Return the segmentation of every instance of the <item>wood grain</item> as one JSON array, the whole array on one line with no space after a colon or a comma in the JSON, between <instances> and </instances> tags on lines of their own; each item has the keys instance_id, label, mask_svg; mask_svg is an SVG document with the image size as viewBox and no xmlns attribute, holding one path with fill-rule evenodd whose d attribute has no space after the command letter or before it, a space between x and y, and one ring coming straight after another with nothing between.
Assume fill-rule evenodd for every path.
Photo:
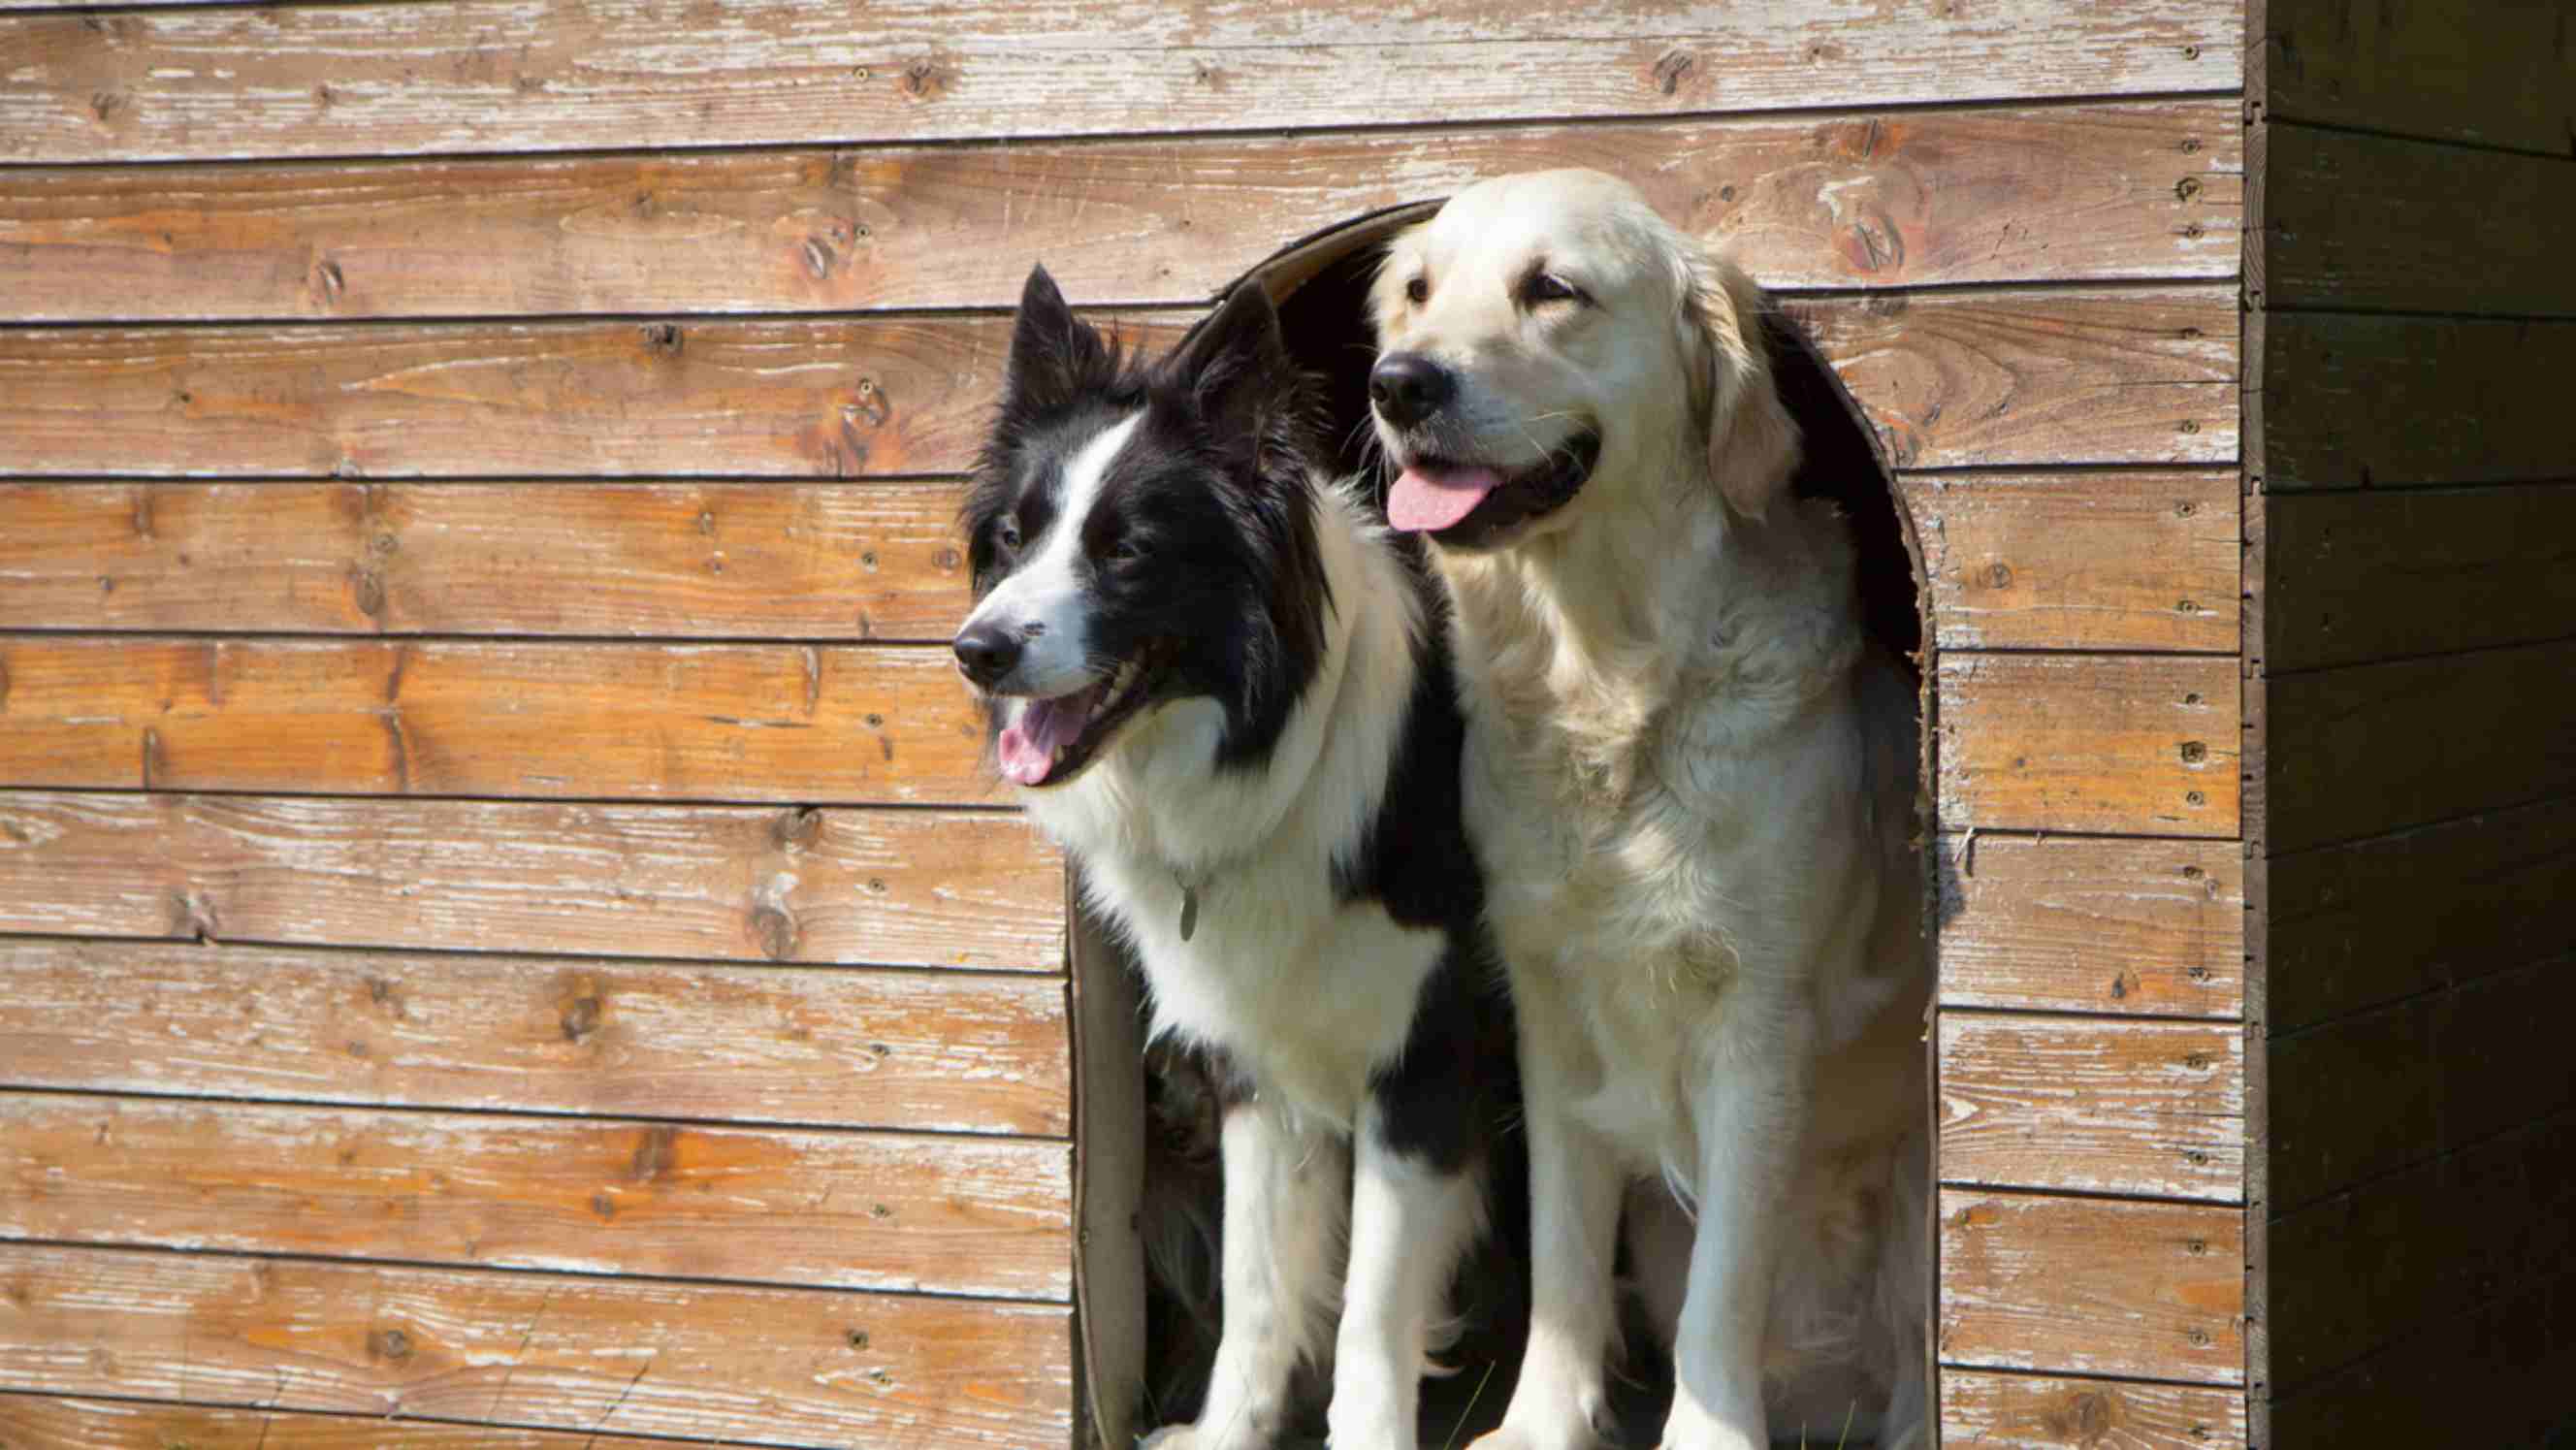
<instances>
[{"instance_id":1,"label":"wood grain","mask_svg":"<svg viewBox=\"0 0 2576 1450\"><path fill-rule=\"evenodd\" d=\"M0 627L386 634L427 633L945 641L963 615L969 593L955 520L961 490L950 481L831 485L521 482L477 484L252 483L1 484Z\"/></svg>"},{"instance_id":2,"label":"wood grain","mask_svg":"<svg viewBox=\"0 0 2576 1450\"><path fill-rule=\"evenodd\" d=\"M1948 1183L2239 1202L2244 1198L2244 1098L2243 1029L2235 1025L2051 1018L1971 1012L1944 1005L1938 1033L1939 1157L1941 1176Z\"/></svg>"},{"instance_id":3,"label":"wood grain","mask_svg":"<svg viewBox=\"0 0 2576 1450\"><path fill-rule=\"evenodd\" d=\"M2565 10L2529 0L2477 0L2457 7L2357 6L2333 0L2265 0L2263 33L2249 61L2249 93L2265 101L2269 116L2567 155L2576 130L2576 46Z\"/></svg>"},{"instance_id":4,"label":"wood grain","mask_svg":"<svg viewBox=\"0 0 2576 1450\"><path fill-rule=\"evenodd\" d=\"M2308 1389L2282 1397L2271 1409L2275 1446L2400 1447L2431 1445L2543 1446L2562 1439L2569 1422L2565 1385L2576 1379L2576 1279L2552 1265L2527 1265L2474 1311L2431 1325Z\"/></svg>"},{"instance_id":5,"label":"wood grain","mask_svg":"<svg viewBox=\"0 0 2576 1450\"><path fill-rule=\"evenodd\" d=\"M1904 475L1896 488L1922 545L1936 642L1944 649L2023 648L2169 651L2233 651L2239 640L2240 540L2237 479L2220 472L2088 472Z\"/></svg>"},{"instance_id":6,"label":"wood grain","mask_svg":"<svg viewBox=\"0 0 2576 1450\"><path fill-rule=\"evenodd\" d=\"M2474 316L2566 316L2576 313L2576 275L2559 265L2555 241L2576 227L2576 165L2570 165L2571 131L2548 157L2479 150L2409 139L2321 130L2277 122L2270 128L2264 245L2266 301L2273 307L2457 313Z\"/></svg>"},{"instance_id":7,"label":"wood grain","mask_svg":"<svg viewBox=\"0 0 2576 1450\"><path fill-rule=\"evenodd\" d=\"M2241 128L2232 102L2204 100L2065 108L1415 132L603 157L0 172L0 313L21 321L407 317L1009 306L1035 258L1074 296L1092 302L1189 303L1207 299L1281 243L1368 211L1457 192L1479 177L1573 165L1631 175L1663 214L1724 246L1772 287L2232 276L2241 248ZM1007 246L958 246L961 237L1009 238Z\"/></svg>"},{"instance_id":8,"label":"wood grain","mask_svg":"<svg viewBox=\"0 0 2576 1450\"><path fill-rule=\"evenodd\" d=\"M253 1409L226 1409L134 1401L88 1400L0 1393L0 1444L15 1450L291 1450L577 1450L589 1450L593 1438L574 1431L550 1431ZM706 1445L714 1442L598 1436L594 1443L609 1450L643 1450Z\"/></svg>"},{"instance_id":9,"label":"wood grain","mask_svg":"<svg viewBox=\"0 0 2576 1450\"><path fill-rule=\"evenodd\" d=\"M1987 1450L2052 1450L2073 1445L2095 1450L2240 1450L2248 1444L2245 1395L2231 1390L2093 1379L2071 1379L1950 1369L1941 1374L1941 1433L1947 1443Z\"/></svg>"},{"instance_id":10,"label":"wood grain","mask_svg":"<svg viewBox=\"0 0 2576 1450\"><path fill-rule=\"evenodd\" d=\"M2269 682L2269 846L2278 854L2576 792L2576 731L2562 697L2535 687L2576 678L2576 640L2354 666L2275 678Z\"/></svg>"},{"instance_id":11,"label":"wood grain","mask_svg":"<svg viewBox=\"0 0 2576 1450\"><path fill-rule=\"evenodd\" d=\"M1061 862L1020 819L994 814L24 792L0 793L0 930L396 947L592 953L1059 970L1063 959Z\"/></svg>"},{"instance_id":12,"label":"wood grain","mask_svg":"<svg viewBox=\"0 0 2576 1450\"><path fill-rule=\"evenodd\" d=\"M1938 1317L1939 1356L1945 1365L2143 1377L2199 1383L2236 1384L2243 1379L2241 1211L2226 1207L2006 1194L1983 1190L1945 1189L1940 1195L1940 1257L1943 1291Z\"/></svg>"},{"instance_id":13,"label":"wood grain","mask_svg":"<svg viewBox=\"0 0 2576 1450\"><path fill-rule=\"evenodd\" d=\"M2268 606L2263 647L2265 668L2275 673L2472 648L2535 642L2565 635L2576 610L2576 487L2539 485L2522 487L2276 495L2266 500Z\"/></svg>"},{"instance_id":14,"label":"wood grain","mask_svg":"<svg viewBox=\"0 0 2576 1450\"><path fill-rule=\"evenodd\" d=\"M2576 1011L2576 960L2564 955L2269 1041L2269 1182L2273 1213L2283 1215L2327 1196L2576 1106L2576 1076L2570 1076L2560 1042L2564 1022Z\"/></svg>"},{"instance_id":15,"label":"wood grain","mask_svg":"<svg viewBox=\"0 0 2576 1450\"><path fill-rule=\"evenodd\" d=\"M2576 1118L2562 1115L2300 1210L2271 1224L2274 1384L2283 1396L2426 1326L2447 1321L2494 1302L2536 1266L2565 1263L2576 1247Z\"/></svg>"},{"instance_id":16,"label":"wood grain","mask_svg":"<svg viewBox=\"0 0 2576 1450\"><path fill-rule=\"evenodd\" d=\"M287 949L187 944L19 939L0 950L0 1079L12 1086L325 1102L1065 1136L1072 1132L1065 992L1059 980L939 973Z\"/></svg>"},{"instance_id":17,"label":"wood grain","mask_svg":"<svg viewBox=\"0 0 2576 1450\"><path fill-rule=\"evenodd\" d=\"M982 438L1007 345L1006 317L921 315L859 319L259 326L220 329L34 328L0 331L0 475L396 477L562 475L842 477L934 474L965 469ZM2224 287L1931 293L1871 300L1809 299L1793 305L1907 466L2049 462L2225 462L2236 450L2235 301ZM1167 343L1175 316L1127 327L1150 347Z\"/></svg>"},{"instance_id":18,"label":"wood grain","mask_svg":"<svg viewBox=\"0 0 2576 1450\"><path fill-rule=\"evenodd\" d=\"M946 650L916 647L452 642L357 642L36 636L0 639L0 671L10 683L0 719L0 785L538 798L996 804L1011 800L981 763L986 729Z\"/></svg>"},{"instance_id":19,"label":"wood grain","mask_svg":"<svg viewBox=\"0 0 2576 1450\"><path fill-rule=\"evenodd\" d=\"M0 101L0 161L31 162L501 151L1221 130L1798 108L1818 105L2237 90L2242 78L2241 25L2217 0L2169 0L2097 15L2021 0L1972 8L1889 12L1849 0L1817 6L1802 25L1699 2L1644 16L1572 16L1539 4L1422 6L1398 11L1340 0L1287 12L1207 6L1176 9L1130 0L1072 15L1037 5L905 0L852 16L771 0L706 11L675 0L605 0L574 13L481 0L409 8L297 6L270 11L162 10L6 20L18 80Z\"/></svg>"},{"instance_id":20,"label":"wood grain","mask_svg":"<svg viewBox=\"0 0 2576 1450\"><path fill-rule=\"evenodd\" d=\"M1944 1007L1985 1007L2162 1017L2234 1017L2242 1012L2245 944L2244 865L2235 847L2215 842L2098 840L1983 835L1938 837L1940 999Z\"/></svg>"},{"instance_id":21,"label":"wood grain","mask_svg":"<svg viewBox=\"0 0 2576 1450\"><path fill-rule=\"evenodd\" d=\"M2282 856L2270 861L2269 1023L2283 1033L2434 989L2460 984L2552 954L2576 937L2576 798L2537 804L2348 844Z\"/></svg>"},{"instance_id":22,"label":"wood grain","mask_svg":"<svg viewBox=\"0 0 2576 1450\"><path fill-rule=\"evenodd\" d=\"M1071 1439L1070 1311L1065 1306L604 1279L587 1276L340 1265L229 1256L0 1244L0 1385L58 1395L108 1396L649 1435L693 1436L790 1445L863 1444L921 1450L961 1443L1024 1447Z\"/></svg>"},{"instance_id":23,"label":"wood grain","mask_svg":"<svg viewBox=\"0 0 2576 1450\"><path fill-rule=\"evenodd\" d=\"M1945 652L1937 664L1941 820L1950 827L2226 837L2238 830L2238 675L2233 660L2126 656L1986 655Z\"/></svg>"},{"instance_id":24,"label":"wood grain","mask_svg":"<svg viewBox=\"0 0 2576 1450\"><path fill-rule=\"evenodd\" d=\"M2576 477L2576 462L2557 412L2560 392L2553 380L2576 368L2576 322L2396 317L2287 312L2267 315L2261 365L2264 418L2264 487L2269 491L2511 483Z\"/></svg>"},{"instance_id":25,"label":"wood grain","mask_svg":"<svg viewBox=\"0 0 2576 1450\"><path fill-rule=\"evenodd\" d=\"M1071 1300L1070 1146L1060 1143L319 1107L265 1107L79 1095L0 1093L0 1176L24 1190L0 1203L0 1235L29 1239L825 1286Z\"/></svg>"}]
</instances>

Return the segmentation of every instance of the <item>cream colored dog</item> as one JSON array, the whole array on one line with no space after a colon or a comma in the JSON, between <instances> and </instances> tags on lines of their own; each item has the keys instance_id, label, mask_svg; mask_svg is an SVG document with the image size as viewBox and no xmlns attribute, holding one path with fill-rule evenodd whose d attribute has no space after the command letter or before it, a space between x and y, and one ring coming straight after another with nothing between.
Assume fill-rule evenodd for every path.
<instances>
[{"instance_id":1,"label":"cream colored dog","mask_svg":"<svg viewBox=\"0 0 2576 1450\"><path fill-rule=\"evenodd\" d=\"M1490 1447L1571 1447L1595 1441L1615 1320L1611 1265L1624 1194L1641 1295L1673 1333L1677 1386L1663 1441L1671 1450L1753 1450L1774 1434L1912 1445L1926 1438L1926 1121L1918 857L1909 844L1915 789L1915 708L1902 668L1865 647L1845 526L1828 505L1790 499L1798 436L1772 385L1756 286L1663 220L1629 186L1594 172L1510 176L1471 188L1393 244L1371 299L1382 352L1370 383L1378 435L1397 471L1387 502L1395 525L1429 534L1450 594L1468 719L1466 809L1519 1010L1533 1183L1534 1322L1517 1389Z\"/></svg>"}]
</instances>

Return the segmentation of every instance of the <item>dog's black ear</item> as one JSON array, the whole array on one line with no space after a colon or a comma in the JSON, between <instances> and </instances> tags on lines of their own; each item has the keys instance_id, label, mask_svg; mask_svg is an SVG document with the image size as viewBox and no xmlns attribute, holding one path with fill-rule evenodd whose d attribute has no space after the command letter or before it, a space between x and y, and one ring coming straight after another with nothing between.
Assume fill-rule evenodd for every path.
<instances>
[{"instance_id":1,"label":"dog's black ear","mask_svg":"<svg viewBox=\"0 0 2576 1450\"><path fill-rule=\"evenodd\" d=\"M1025 283L1014 326L1004 381L1005 410L1041 411L1069 404L1087 386L1114 370L1109 347L1100 333L1076 317L1057 284L1042 265L1034 266Z\"/></svg>"},{"instance_id":2,"label":"dog's black ear","mask_svg":"<svg viewBox=\"0 0 2576 1450\"><path fill-rule=\"evenodd\" d=\"M1215 313L1194 329L1162 364L1163 381L1192 395L1212 431L1226 446L1255 450L1281 409L1295 406L1296 370L1288 354L1278 316L1265 290L1256 282L1238 284Z\"/></svg>"}]
</instances>

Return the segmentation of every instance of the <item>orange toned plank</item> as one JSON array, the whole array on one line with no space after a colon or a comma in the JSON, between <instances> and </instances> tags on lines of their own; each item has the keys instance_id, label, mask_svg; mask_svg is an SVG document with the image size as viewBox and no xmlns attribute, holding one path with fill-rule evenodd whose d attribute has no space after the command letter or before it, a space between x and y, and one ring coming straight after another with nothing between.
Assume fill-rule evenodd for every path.
<instances>
[{"instance_id":1,"label":"orange toned plank","mask_svg":"<svg viewBox=\"0 0 2576 1450\"><path fill-rule=\"evenodd\" d=\"M841 484L603 484L562 481L450 485L323 483L0 484L0 627L374 633L476 633L945 640L963 614L969 592L955 518L961 490L952 482Z\"/></svg>"},{"instance_id":2,"label":"orange toned plank","mask_svg":"<svg viewBox=\"0 0 2576 1450\"><path fill-rule=\"evenodd\" d=\"M907 972L309 950L189 944L25 939L0 947L0 1078L15 1086L401 1105L1068 1136L1071 1092L1064 988L1059 980Z\"/></svg>"},{"instance_id":3,"label":"orange toned plank","mask_svg":"<svg viewBox=\"0 0 2576 1450\"><path fill-rule=\"evenodd\" d=\"M259 790L362 794L983 804L1007 801L981 762L985 730L946 650L869 646L327 642L40 636L0 640L8 707L0 713L0 784L45 787Z\"/></svg>"},{"instance_id":4,"label":"orange toned plank","mask_svg":"<svg viewBox=\"0 0 2576 1450\"><path fill-rule=\"evenodd\" d=\"M1940 817L1948 827L2227 837L2238 831L2238 678L2235 660L2128 656L1988 655L1947 653L1938 662Z\"/></svg>"},{"instance_id":5,"label":"orange toned plank","mask_svg":"<svg viewBox=\"0 0 2576 1450\"><path fill-rule=\"evenodd\" d=\"M2238 1202L2244 1198L2245 1086L2241 1026L1995 1014L1946 1009L1939 1015L1939 1152L1942 1178L1951 1183Z\"/></svg>"},{"instance_id":6,"label":"orange toned plank","mask_svg":"<svg viewBox=\"0 0 2576 1450\"><path fill-rule=\"evenodd\" d=\"M208 329L32 328L0 332L0 473L143 476L742 475L821 478L952 472L967 467L986 427L1007 341L1007 317L926 315L859 319L342 325ZM1904 464L1927 467L2046 462L2223 462L2236 456L2236 300L2221 287L1935 293L1868 300L1827 297L1792 304ZM1159 347L1184 317L1164 313L1129 333Z\"/></svg>"},{"instance_id":7,"label":"orange toned plank","mask_svg":"<svg viewBox=\"0 0 2576 1450\"><path fill-rule=\"evenodd\" d=\"M2235 1208L2041 1196L1958 1189L1941 1192L1939 1352L1944 1364L2236 1384L2244 1377L2242 1213Z\"/></svg>"},{"instance_id":8,"label":"orange toned plank","mask_svg":"<svg viewBox=\"0 0 2576 1450\"><path fill-rule=\"evenodd\" d=\"M963 1442L1018 1447L1070 1441L1070 1311L1064 1306L525 1274L322 1264L204 1255L0 1244L0 1386L56 1394L163 1399L647 1435L697 1436L791 1445L862 1444L924 1450Z\"/></svg>"},{"instance_id":9,"label":"orange toned plank","mask_svg":"<svg viewBox=\"0 0 2576 1450\"><path fill-rule=\"evenodd\" d=\"M2072 1445L2101 1450L2242 1450L2248 1438L2245 1396L2237 1391L2108 1380L2055 1378L1949 1369L1941 1375L1942 1433L1947 1443L2003 1450L2054 1450Z\"/></svg>"},{"instance_id":10,"label":"orange toned plank","mask_svg":"<svg viewBox=\"0 0 2576 1450\"><path fill-rule=\"evenodd\" d=\"M0 1396L0 1443L22 1450L322 1450L588 1450L592 1438L578 1432L534 1430L270 1410L217 1408L133 1401L79 1400L14 1393ZM704 1445L710 1443L599 1435L594 1443L609 1450L655 1450L659 1447Z\"/></svg>"},{"instance_id":11,"label":"orange toned plank","mask_svg":"<svg viewBox=\"0 0 2576 1450\"><path fill-rule=\"evenodd\" d=\"M22 792L0 792L0 930L402 947L435 947L1059 970L1064 957L1061 861L1019 818L971 813Z\"/></svg>"},{"instance_id":12,"label":"orange toned plank","mask_svg":"<svg viewBox=\"0 0 2576 1450\"><path fill-rule=\"evenodd\" d=\"M21 320L410 317L1011 305L1031 259L1042 259L1073 296L1104 302L1198 302L1283 242L1369 211L1455 192L1482 176L1566 166L1603 167L1634 176L1664 213L1720 243L1774 287L2234 275L2241 254L2242 128L2233 101L2197 100L2063 108L1724 122L1694 121L1393 133L673 155L0 172L0 313ZM958 246L964 236L1007 238L1007 245Z\"/></svg>"},{"instance_id":13,"label":"orange toned plank","mask_svg":"<svg viewBox=\"0 0 2576 1450\"><path fill-rule=\"evenodd\" d=\"M1070 1300L1070 1145L1056 1143L311 1107L259 1107L51 1093L0 1093L0 1175L29 1189L0 1204L0 1235L29 1239L752 1281L800 1285Z\"/></svg>"},{"instance_id":14,"label":"orange toned plank","mask_svg":"<svg viewBox=\"0 0 2576 1450\"><path fill-rule=\"evenodd\" d=\"M764 0L707 11L676 0L601 0L578 11L532 10L500 0L459 0L415 8L306 6L11 18L3 32L16 74L0 105L0 160L13 162L625 148L806 141L1231 130L1804 108L1827 96L1843 104L2239 90L2242 16L2216 0L2158 0L2112 12L2070 12L2045 0L2007 0L1948 11L1833 4L1800 25L1719 5L1693 4L1653 17L1576 14L1531 1L1399 11L1342 0L1295 10L1171 9L1140 0L1117 0L1074 15L1030 1L904 0L853 15Z\"/></svg>"},{"instance_id":15,"label":"orange toned plank","mask_svg":"<svg viewBox=\"0 0 2576 1450\"><path fill-rule=\"evenodd\" d=\"M1944 1007L1995 1007L2145 1016L2237 1017L2242 1010L2244 929L2243 870L2240 850L2217 842L2096 840L1983 835L1940 837L1940 995Z\"/></svg>"},{"instance_id":16,"label":"orange toned plank","mask_svg":"<svg viewBox=\"0 0 2576 1450\"><path fill-rule=\"evenodd\" d=\"M1907 475L1898 489L1924 549L1935 639L1947 649L2014 648L2232 652L2239 642L2239 482L2231 472Z\"/></svg>"}]
</instances>

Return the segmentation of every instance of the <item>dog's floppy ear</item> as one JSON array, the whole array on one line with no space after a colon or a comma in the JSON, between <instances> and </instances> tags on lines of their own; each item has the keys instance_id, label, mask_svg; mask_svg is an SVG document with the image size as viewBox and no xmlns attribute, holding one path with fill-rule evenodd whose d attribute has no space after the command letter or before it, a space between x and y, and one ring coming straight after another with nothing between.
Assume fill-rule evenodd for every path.
<instances>
[{"instance_id":1,"label":"dog's floppy ear","mask_svg":"<svg viewBox=\"0 0 2576 1450\"><path fill-rule=\"evenodd\" d=\"M1765 300L1757 285L1741 272L1693 250L1685 268L1683 320L1701 370L1693 388L1696 423L1704 429L1710 474L1727 506L1741 516L1759 521L1785 492L1799 458L1799 431L1779 395L1762 329Z\"/></svg>"},{"instance_id":2,"label":"dog's floppy ear","mask_svg":"<svg viewBox=\"0 0 2576 1450\"><path fill-rule=\"evenodd\" d=\"M1272 416L1292 398L1295 373L1273 304L1258 282L1239 283L1215 313L1194 329L1161 365L1165 382L1193 396L1211 430L1226 448L1256 450L1276 419Z\"/></svg>"},{"instance_id":3,"label":"dog's floppy ear","mask_svg":"<svg viewBox=\"0 0 2576 1450\"><path fill-rule=\"evenodd\" d=\"M1044 411L1071 403L1084 386L1115 369L1110 349L1100 333L1076 317L1056 282L1041 264L1028 275L1016 315L1004 380L1005 410L1029 412Z\"/></svg>"}]
</instances>

